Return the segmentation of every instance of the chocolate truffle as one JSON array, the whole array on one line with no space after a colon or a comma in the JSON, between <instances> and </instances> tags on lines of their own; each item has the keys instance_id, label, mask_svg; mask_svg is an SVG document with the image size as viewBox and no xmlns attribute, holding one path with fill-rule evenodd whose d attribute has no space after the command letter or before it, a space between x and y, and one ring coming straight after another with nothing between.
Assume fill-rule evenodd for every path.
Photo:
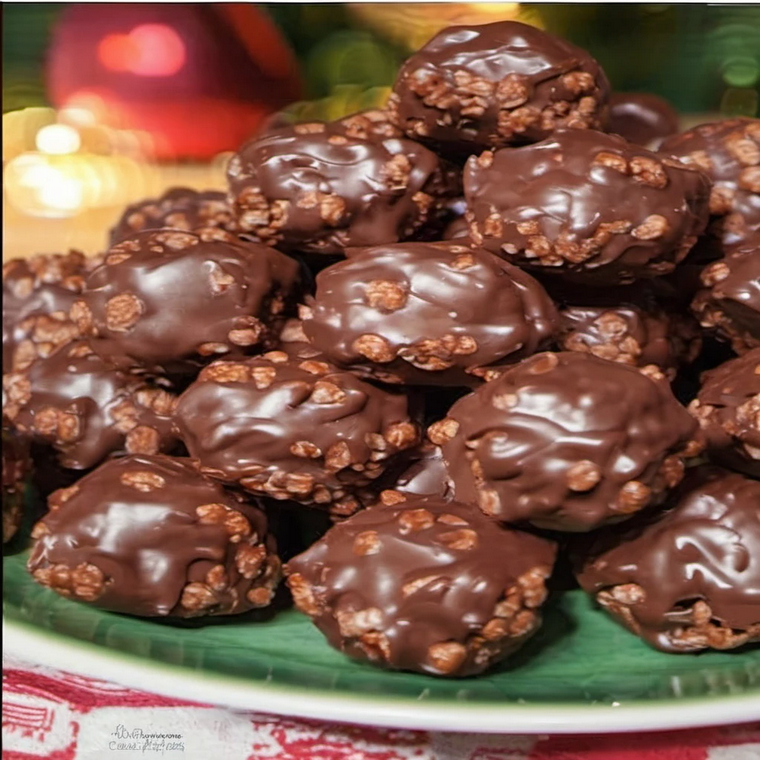
<instances>
[{"instance_id":1,"label":"chocolate truffle","mask_svg":"<svg viewBox=\"0 0 760 760\"><path fill-rule=\"evenodd\" d=\"M527 521L540 528L581 532L630 518L633 513L661 502L668 490L679 483L684 473L684 457L696 455L701 449L696 422L675 399L665 378L652 368L640 369L578 353L537 353L455 403L446 418L430 426L428 434L433 443L441 446L457 500L476 503L487 516L511 522Z\"/></svg>"},{"instance_id":2,"label":"chocolate truffle","mask_svg":"<svg viewBox=\"0 0 760 760\"><path fill-rule=\"evenodd\" d=\"M219 191L198 191L182 187L175 187L166 191L161 197L143 200L127 207L109 234L111 246L133 236L140 231L170 228L192 231L208 227L217 227L233 232L235 228L232 211L227 202L226 193Z\"/></svg>"},{"instance_id":3,"label":"chocolate truffle","mask_svg":"<svg viewBox=\"0 0 760 760\"><path fill-rule=\"evenodd\" d=\"M327 509L336 515L350 514L366 501L365 490L393 463L397 453L418 444L419 428L410 418L406 396L379 389L322 361L291 359L280 351L240 362L218 361L203 369L195 382L180 397L175 420L185 445L204 473L228 483L235 483L255 493Z\"/></svg>"},{"instance_id":4,"label":"chocolate truffle","mask_svg":"<svg viewBox=\"0 0 760 760\"><path fill-rule=\"evenodd\" d=\"M710 231L715 238L724 245L731 245L741 241L754 231L760 230L760 119L737 118L700 125L664 141L658 152L677 158L685 164L698 168L708 175L713 184L709 204L710 212L713 216Z\"/></svg>"},{"instance_id":5,"label":"chocolate truffle","mask_svg":"<svg viewBox=\"0 0 760 760\"><path fill-rule=\"evenodd\" d=\"M452 497L452 489L448 481L448 475L445 462L440 447L434 445L426 440L407 455L409 465L396 480L393 489L404 494L444 497L448 498Z\"/></svg>"},{"instance_id":6,"label":"chocolate truffle","mask_svg":"<svg viewBox=\"0 0 760 760\"><path fill-rule=\"evenodd\" d=\"M709 182L704 173L632 144L618 136L586 130L561 130L540 144L490 152L468 159L464 179L472 239L487 249L529 269L573 279L583 283L613 285L671 272L688 252L706 226Z\"/></svg>"},{"instance_id":7,"label":"chocolate truffle","mask_svg":"<svg viewBox=\"0 0 760 760\"><path fill-rule=\"evenodd\" d=\"M162 374L193 374L204 363L225 354L247 352L274 344L282 320L286 317L290 299L295 296L298 264L290 258L267 246L239 240L224 231L207 228L199 233L171 230L149 231L138 234L110 248L103 265L88 276L83 299L72 306L70 314L101 356L120 367Z\"/></svg>"},{"instance_id":8,"label":"chocolate truffle","mask_svg":"<svg viewBox=\"0 0 760 760\"><path fill-rule=\"evenodd\" d=\"M470 385L487 376L491 367L511 363L540 349L552 338L559 321L553 304L541 285L528 274L482 249L471 249L456 242L435 243L405 243L348 250L348 259L337 263L318 273L316 294L302 311L304 331L311 341L332 362L383 382L425 385Z\"/></svg>"},{"instance_id":9,"label":"chocolate truffle","mask_svg":"<svg viewBox=\"0 0 760 760\"><path fill-rule=\"evenodd\" d=\"M741 357L726 362L703 376L703 384L696 399L691 402L689 409L698 420L706 436L709 455L721 464L760 479L760 348L756 348Z\"/></svg>"},{"instance_id":10,"label":"chocolate truffle","mask_svg":"<svg viewBox=\"0 0 760 760\"><path fill-rule=\"evenodd\" d=\"M331 645L350 657L395 670L407 670L440 676L460 677L477 674L517 650L541 624L539 609L546 597L545 581L554 563L555 546L547 540L499 526L472 507L438 498L407 497L395 491L383 492L387 502L362 511L332 529L304 553L288 562L285 574L297 607L311 618Z\"/></svg>"},{"instance_id":11,"label":"chocolate truffle","mask_svg":"<svg viewBox=\"0 0 760 760\"><path fill-rule=\"evenodd\" d=\"M729 342L734 350L740 354L760 345L760 229L743 243L729 247L725 257L705 267L700 276L703 287L696 293L691 307L704 328Z\"/></svg>"},{"instance_id":12,"label":"chocolate truffle","mask_svg":"<svg viewBox=\"0 0 760 760\"><path fill-rule=\"evenodd\" d=\"M266 518L260 507L245 502L196 471L185 458L134 455L108 461L70 487L54 492L49 499L49 513L35 526L32 535L35 540L27 566L35 580L59 594L107 610L145 617L189 617L235 614L269 605L281 573L273 539L268 535Z\"/></svg>"},{"instance_id":13,"label":"chocolate truffle","mask_svg":"<svg viewBox=\"0 0 760 760\"><path fill-rule=\"evenodd\" d=\"M651 93L613 93L610 98L610 113L607 131L621 136L632 143L655 149L665 138L675 134L679 131L679 116L669 102Z\"/></svg>"},{"instance_id":14,"label":"chocolate truffle","mask_svg":"<svg viewBox=\"0 0 760 760\"><path fill-rule=\"evenodd\" d=\"M732 473L706 468L690 476L669 510L621 533L603 532L592 545L578 575L579 582L608 612L652 646L667 652L691 652L707 648L730 649L760 639L760 483Z\"/></svg>"},{"instance_id":15,"label":"chocolate truffle","mask_svg":"<svg viewBox=\"0 0 760 760\"><path fill-rule=\"evenodd\" d=\"M90 469L111 454L121 452L152 454L171 450L176 444L176 437L172 431L172 413L177 400L173 395L139 377L114 368L94 353L86 342L78 341L63 347L48 357L37 359L24 371L3 375L4 411L17 429L29 435L37 442L52 445L63 467L75 469Z\"/></svg>"},{"instance_id":16,"label":"chocolate truffle","mask_svg":"<svg viewBox=\"0 0 760 760\"><path fill-rule=\"evenodd\" d=\"M11 540L16 533L23 519L26 481L32 469L28 441L12 428L11 424L4 416L2 422L2 539L4 544Z\"/></svg>"},{"instance_id":17,"label":"chocolate truffle","mask_svg":"<svg viewBox=\"0 0 760 760\"><path fill-rule=\"evenodd\" d=\"M536 28L512 20L475 26L455 26L444 29L405 62L398 75L388 105L393 120L411 137L446 153L455 154L477 153L484 149L540 141L560 126L599 129L606 123L609 83L599 64L586 52L563 40Z\"/></svg>"},{"instance_id":18,"label":"chocolate truffle","mask_svg":"<svg viewBox=\"0 0 760 760\"><path fill-rule=\"evenodd\" d=\"M342 254L344 247L392 243L442 227L446 198L462 195L458 173L425 147L405 138L360 137L361 130L348 127L342 122L300 124L273 131L246 143L231 160L228 169L230 195L240 229L284 250L321 254Z\"/></svg>"}]
</instances>

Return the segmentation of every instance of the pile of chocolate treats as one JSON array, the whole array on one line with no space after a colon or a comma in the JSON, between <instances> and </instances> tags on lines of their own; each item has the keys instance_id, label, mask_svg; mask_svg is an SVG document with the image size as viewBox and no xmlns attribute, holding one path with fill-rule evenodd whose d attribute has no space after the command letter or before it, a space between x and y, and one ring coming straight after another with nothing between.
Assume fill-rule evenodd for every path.
<instances>
[{"instance_id":1,"label":"pile of chocolate treats","mask_svg":"<svg viewBox=\"0 0 760 760\"><path fill-rule=\"evenodd\" d=\"M34 460L36 490L48 495L47 512L34 524L28 570L36 581L73 600L126 614L180 618L235 614L279 604L282 576L298 609L310 617L332 645L358 661L441 676L476 675L517 649L539 628L547 592L570 585L555 560L611 615L656 648L673 652L734 648L760 639L760 120L740 117L703 125L680 134L671 107L652 96L613 96L602 68L583 50L538 29L510 21L443 30L402 66L385 110L360 113L331 123L286 123L280 115L235 154L228 165L228 194L177 189L129 207L112 230L109 250L89 259L76 252L8 261L3 270L3 537L9 539L20 520L23 483Z\"/></svg>"}]
</instances>

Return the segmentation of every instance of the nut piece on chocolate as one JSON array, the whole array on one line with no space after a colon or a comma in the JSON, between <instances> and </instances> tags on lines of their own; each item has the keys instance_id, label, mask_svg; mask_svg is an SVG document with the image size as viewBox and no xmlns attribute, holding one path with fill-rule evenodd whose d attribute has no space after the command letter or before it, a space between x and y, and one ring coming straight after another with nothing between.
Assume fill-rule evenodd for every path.
<instances>
[{"instance_id":1,"label":"nut piece on chocolate","mask_svg":"<svg viewBox=\"0 0 760 760\"><path fill-rule=\"evenodd\" d=\"M195 373L200 365L228 353L243 353L273 345L297 285L298 264L289 257L267 246L252 242L244 242L221 230L207 228L197 233L166 229L140 233L112 247L106 255L104 263L88 277L82 300L74 304L69 314L85 335L92 338L92 347L104 358L120 367L158 373L186 374Z\"/></svg>"},{"instance_id":2,"label":"nut piece on chocolate","mask_svg":"<svg viewBox=\"0 0 760 760\"><path fill-rule=\"evenodd\" d=\"M723 650L760 640L760 483L714 468L701 468L689 476L667 511L624 532L604 531L591 545L578 576L581 587L595 596L600 605L632 631L654 647L669 652L691 652L707 648Z\"/></svg>"},{"instance_id":3,"label":"nut piece on chocolate","mask_svg":"<svg viewBox=\"0 0 760 760\"><path fill-rule=\"evenodd\" d=\"M665 377L653 367L638 369L582 353L537 353L455 403L446 418L429 426L428 437L442 449L457 500L478 504L486 516L511 522L529 522L538 527L575 532L590 531L604 524L623 521L639 510L658 504L684 476L684 458L696 455L702 449L697 423L675 399Z\"/></svg>"},{"instance_id":4,"label":"nut piece on chocolate","mask_svg":"<svg viewBox=\"0 0 760 760\"><path fill-rule=\"evenodd\" d=\"M388 106L392 118L409 136L445 153L456 154L478 153L482 150L542 140L560 126L599 130L606 124L609 83L599 64L586 52L563 40L538 29L518 22L504 21L472 27L458 26L446 28L407 60L399 72Z\"/></svg>"},{"instance_id":5,"label":"nut piece on chocolate","mask_svg":"<svg viewBox=\"0 0 760 760\"><path fill-rule=\"evenodd\" d=\"M546 597L545 579L549 576L555 559L555 546L549 541L503 527L484 517L476 508L437 498L407 497L393 490L382 493L386 502L359 513L331 529L322 539L286 565L287 581L298 609L311 617L330 645L352 658L390 669L415 671L438 676L459 677L478 674L518 649L541 625L540 608Z\"/></svg>"},{"instance_id":6,"label":"nut piece on chocolate","mask_svg":"<svg viewBox=\"0 0 760 760\"><path fill-rule=\"evenodd\" d=\"M224 229L233 232L235 228L232 211L227 202L226 193L219 191L199 191L182 187L175 187L166 191L161 197L143 200L127 207L109 234L109 245L113 245L142 231L169 228L193 231L201 228L212 227Z\"/></svg>"},{"instance_id":7,"label":"nut piece on chocolate","mask_svg":"<svg viewBox=\"0 0 760 760\"><path fill-rule=\"evenodd\" d=\"M407 243L348 250L348 259L332 265L318 274L316 294L302 311L304 331L311 341L329 360L372 378L386 382L422 385L472 385L489 376L489 367L512 363L542 348L552 337L558 326L557 310L541 285L526 273L482 249L472 249L456 242L446 243Z\"/></svg>"},{"instance_id":8,"label":"nut piece on chocolate","mask_svg":"<svg viewBox=\"0 0 760 760\"><path fill-rule=\"evenodd\" d=\"M661 143L663 139L675 134L679 131L679 117L672 105L661 97L648 93L613 93L610 97L610 111L607 131L619 135L633 143L654 149Z\"/></svg>"},{"instance_id":9,"label":"nut piece on chocolate","mask_svg":"<svg viewBox=\"0 0 760 760\"><path fill-rule=\"evenodd\" d=\"M393 486L393 490L409 495L431 496L452 498L452 490L449 480L445 462L440 448L426 441L408 454L409 465L396 480Z\"/></svg>"},{"instance_id":10,"label":"nut piece on chocolate","mask_svg":"<svg viewBox=\"0 0 760 760\"><path fill-rule=\"evenodd\" d=\"M171 451L177 442L172 429L172 416L176 402L175 396L139 377L115 368L96 355L86 342L78 341L61 348L48 357L39 358L24 370L3 375L4 412L18 430L28 435L36 442L50 445L56 450L61 466L74 469L89 469L111 454L121 452L151 454Z\"/></svg>"},{"instance_id":11,"label":"nut piece on chocolate","mask_svg":"<svg viewBox=\"0 0 760 760\"><path fill-rule=\"evenodd\" d=\"M3 416L2 427L2 539L4 544L11 540L16 533L23 519L24 502L26 481L32 469L32 464L29 452L28 441L20 436L12 427L9 421Z\"/></svg>"},{"instance_id":12,"label":"nut piece on chocolate","mask_svg":"<svg viewBox=\"0 0 760 760\"><path fill-rule=\"evenodd\" d=\"M36 581L61 595L111 611L146 617L191 617L234 614L269 605L282 574L273 539L267 534L267 520L260 507L244 502L218 484L198 473L186 459L161 456L130 456L106 462L72 486L56 491L48 498L50 512L35 525L32 535L35 540L27 566Z\"/></svg>"},{"instance_id":13,"label":"nut piece on chocolate","mask_svg":"<svg viewBox=\"0 0 760 760\"><path fill-rule=\"evenodd\" d=\"M284 250L322 254L342 254L345 247L391 243L440 229L443 222L445 200L462 194L458 172L420 144L404 138L379 139L376 135L365 135L360 125L347 123L341 122L300 124L275 130L249 142L231 159L228 169L230 196L240 229Z\"/></svg>"},{"instance_id":14,"label":"nut piece on chocolate","mask_svg":"<svg viewBox=\"0 0 760 760\"><path fill-rule=\"evenodd\" d=\"M713 218L710 227L711 234L725 245L731 245L741 241L753 232L760 231L760 119L740 118L725 120L701 125L665 140L659 149L660 153L677 158L684 163L697 168L706 173L713 183L709 206Z\"/></svg>"},{"instance_id":15,"label":"nut piece on chocolate","mask_svg":"<svg viewBox=\"0 0 760 760\"><path fill-rule=\"evenodd\" d=\"M3 367L6 372L12 369L23 369L38 355L49 355L52 351L77 337L77 328L68 318L69 310L82 291L86 275L103 260L95 257L87 258L80 252L72 251L66 254L39 254L26 259L12 259L3 264Z\"/></svg>"},{"instance_id":16,"label":"nut piece on chocolate","mask_svg":"<svg viewBox=\"0 0 760 760\"><path fill-rule=\"evenodd\" d=\"M703 327L731 343L732 348L740 354L760 345L760 229L742 243L729 247L725 257L705 267L700 275L703 288L697 292L692 303L692 308Z\"/></svg>"},{"instance_id":17,"label":"nut piece on chocolate","mask_svg":"<svg viewBox=\"0 0 760 760\"><path fill-rule=\"evenodd\" d=\"M372 386L349 372L339 370L320 360L289 358L285 352L271 352L263 357L241 361L218 361L203 369L195 382L180 397L175 420L184 443L204 473L228 483L238 484L253 493L327 509L337 516L350 514L369 498L364 493L395 459L398 452L414 447L420 440L419 426L410 418L406 396Z\"/></svg>"},{"instance_id":18,"label":"nut piece on chocolate","mask_svg":"<svg viewBox=\"0 0 760 760\"><path fill-rule=\"evenodd\" d=\"M634 145L618 136L587 130L566 129L535 145L484 153L469 159L463 174L473 241L523 267L592 284L625 284L642 277L651 277L671 272L687 254L707 224L710 182L702 172Z\"/></svg>"},{"instance_id":19,"label":"nut piece on chocolate","mask_svg":"<svg viewBox=\"0 0 760 760\"><path fill-rule=\"evenodd\" d=\"M707 451L711 458L729 468L760 478L760 348L756 348L743 356L726 362L703 376L703 384L696 399L691 402L689 409L699 422L707 440Z\"/></svg>"}]
</instances>

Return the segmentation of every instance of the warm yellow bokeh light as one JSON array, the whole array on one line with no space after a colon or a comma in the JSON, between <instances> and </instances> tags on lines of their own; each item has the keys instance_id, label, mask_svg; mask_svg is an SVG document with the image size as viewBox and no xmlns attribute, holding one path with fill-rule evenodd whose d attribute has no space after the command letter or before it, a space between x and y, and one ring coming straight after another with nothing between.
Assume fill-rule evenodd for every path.
<instances>
[{"instance_id":1,"label":"warm yellow bokeh light","mask_svg":"<svg viewBox=\"0 0 760 760\"><path fill-rule=\"evenodd\" d=\"M53 124L41 128L37 133L35 141L37 149L42 152L52 155L65 155L77 152L81 146L81 139L77 130L70 126L63 124Z\"/></svg>"}]
</instances>

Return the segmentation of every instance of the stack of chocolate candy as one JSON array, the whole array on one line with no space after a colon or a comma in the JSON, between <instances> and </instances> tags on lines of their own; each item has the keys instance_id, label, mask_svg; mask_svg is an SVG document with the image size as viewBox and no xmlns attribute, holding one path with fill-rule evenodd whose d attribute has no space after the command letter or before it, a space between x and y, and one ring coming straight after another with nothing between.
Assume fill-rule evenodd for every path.
<instances>
[{"instance_id":1,"label":"stack of chocolate candy","mask_svg":"<svg viewBox=\"0 0 760 760\"><path fill-rule=\"evenodd\" d=\"M275 125L240 148L228 165L228 194L177 189L129 207L111 232L110 249L94 259L71 253L8 262L4 269L4 439L31 441L40 485L57 480L46 514L34 527L28 569L37 581L77 601L133 615L179 617L235 614L270 605L283 573L296 607L311 618L331 644L355 660L447 677L477 674L517 650L539 627L558 551L570 555L578 582L603 608L655 647L678 652L737 646L760 639L760 121L746 118L709 123L677 136L675 112L657 98L612 93L603 70L587 53L543 31L511 21L443 30L403 65L385 111L368 111L334 122ZM17 522L24 456L4 446L4 539ZM326 517L315 537L311 515Z\"/></svg>"}]
</instances>

